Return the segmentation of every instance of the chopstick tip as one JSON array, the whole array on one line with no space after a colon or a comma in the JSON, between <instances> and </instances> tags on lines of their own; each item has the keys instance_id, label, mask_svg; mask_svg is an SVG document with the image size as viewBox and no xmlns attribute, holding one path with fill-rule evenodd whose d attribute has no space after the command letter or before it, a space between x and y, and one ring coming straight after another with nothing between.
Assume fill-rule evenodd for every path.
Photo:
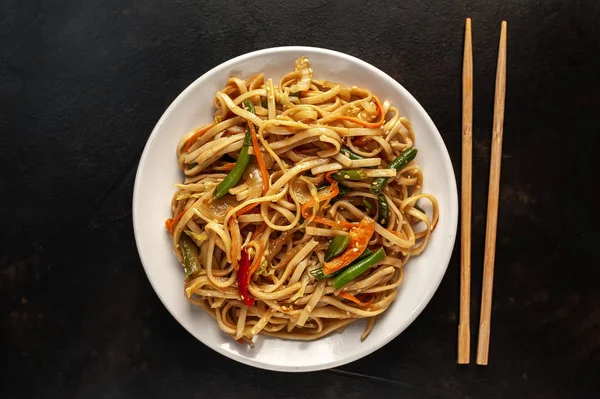
<instances>
[{"instance_id":1,"label":"chopstick tip","mask_svg":"<svg viewBox=\"0 0 600 399\"><path fill-rule=\"evenodd\" d=\"M500 46L505 47L506 47L507 28L507 23L506 21L502 21L501 25L500 40Z\"/></svg>"}]
</instances>

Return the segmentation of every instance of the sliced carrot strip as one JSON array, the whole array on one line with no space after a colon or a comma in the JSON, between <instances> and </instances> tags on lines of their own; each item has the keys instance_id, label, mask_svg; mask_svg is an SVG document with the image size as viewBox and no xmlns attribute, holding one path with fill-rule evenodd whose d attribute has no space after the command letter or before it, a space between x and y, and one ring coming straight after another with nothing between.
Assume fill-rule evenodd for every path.
<instances>
[{"instance_id":1,"label":"sliced carrot strip","mask_svg":"<svg viewBox=\"0 0 600 399\"><path fill-rule=\"evenodd\" d=\"M365 127L368 128L376 128L382 126L385 119L385 115L383 113L383 109L379 100L376 95L372 95L378 109L378 112L380 116L380 120L377 122L366 122L359 119L358 118L345 115L338 115L335 119L347 120Z\"/></svg>"},{"instance_id":2,"label":"sliced carrot strip","mask_svg":"<svg viewBox=\"0 0 600 399\"><path fill-rule=\"evenodd\" d=\"M259 267L264 253L264 246L262 242L263 241L251 241L245 248L254 247L256 252L252 263L250 269L249 274L250 278Z\"/></svg>"},{"instance_id":3,"label":"sliced carrot strip","mask_svg":"<svg viewBox=\"0 0 600 399\"><path fill-rule=\"evenodd\" d=\"M269 187L269 176L263 156L259 146L257 134L254 125L251 121L248 121L248 125L250 130L252 141L253 146L258 165L260 170L263 183L263 195L268 191Z\"/></svg>"},{"instance_id":4,"label":"sliced carrot strip","mask_svg":"<svg viewBox=\"0 0 600 399\"><path fill-rule=\"evenodd\" d=\"M185 152L188 152L190 148L202 134L206 133L208 130L214 126L214 121L213 123L207 126L196 131L190 138L187 143L185 148Z\"/></svg>"},{"instance_id":5,"label":"sliced carrot strip","mask_svg":"<svg viewBox=\"0 0 600 399\"><path fill-rule=\"evenodd\" d=\"M374 296L369 294L361 296L363 297L368 295L370 297L369 301L365 302L353 295L345 292L342 292L338 295L344 298L353 302L362 307L366 307L371 306L374 302L375 298Z\"/></svg>"},{"instance_id":6,"label":"sliced carrot strip","mask_svg":"<svg viewBox=\"0 0 600 399\"><path fill-rule=\"evenodd\" d=\"M173 234L175 226L187 210L186 208L172 219L170 218L165 221L165 226L171 235Z\"/></svg>"},{"instance_id":7,"label":"sliced carrot strip","mask_svg":"<svg viewBox=\"0 0 600 399\"><path fill-rule=\"evenodd\" d=\"M221 169L227 171L232 170L235 165L235 163L233 163L229 162L231 163L227 163L222 166Z\"/></svg>"},{"instance_id":8,"label":"sliced carrot strip","mask_svg":"<svg viewBox=\"0 0 600 399\"><path fill-rule=\"evenodd\" d=\"M266 222L265 224L264 222L259 228L252 233L250 240L256 239L263 233L267 226Z\"/></svg>"},{"instance_id":9,"label":"sliced carrot strip","mask_svg":"<svg viewBox=\"0 0 600 399\"><path fill-rule=\"evenodd\" d=\"M331 175L337 171L330 171L325 174L325 177L328 182L333 185L335 183L337 188L337 181L331 178ZM339 186L338 188L338 194L339 192Z\"/></svg>"},{"instance_id":10,"label":"sliced carrot strip","mask_svg":"<svg viewBox=\"0 0 600 399\"><path fill-rule=\"evenodd\" d=\"M301 211L302 216L306 219L312 218L312 222L319 223L339 228L350 228L355 227L359 224L350 222L340 222L331 220L323 217L317 216L313 216L309 210L315 203L315 199L311 198L302 206ZM332 183L330 189L329 193L318 197L318 202L320 202L333 198L338 195L339 189L336 181L335 181L329 177L333 172L326 174L327 179Z\"/></svg>"},{"instance_id":11,"label":"sliced carrot strip","mask_svg":"<svg viewBox=\"0 0 600 399\"><path fill-rule=\"evenodd\" d=\"M314 203L321 202L333 198L338 195L339 191L338 187L337 182L333 181L329 190L329 193L321 196L320 194L316 202L314 198L310 198L305 204L303 204L301 209L302 215L306 220L313 216L310 214L309 209L316 204Z\"/></svg>"},{"instance_id":12,"label":"sliced carrot strip","mask_svg":"<svg viewBox=\"0 0 600 399\"><path fill-rule=\"evenodd\" d=\"M228 223L228 227L230 232L231 240L231 255L232 263L234 270L238 270L239 265L238 263L237 254L240 247L240 244L238 240L237 233L234 232L235 226L235 216L229 219Z\"/></svg>"},{"instance_id":13,"label":"sliced carrot strip","mask_svg":"<svg viewBox=\"0 0 600 399\"><path fill-rule=\"evenodd\" d=\"M237 211L236 216L238 216L238 217L248 212L260 204L258 203L252 203Z\"/></svg>"}]
</instances>

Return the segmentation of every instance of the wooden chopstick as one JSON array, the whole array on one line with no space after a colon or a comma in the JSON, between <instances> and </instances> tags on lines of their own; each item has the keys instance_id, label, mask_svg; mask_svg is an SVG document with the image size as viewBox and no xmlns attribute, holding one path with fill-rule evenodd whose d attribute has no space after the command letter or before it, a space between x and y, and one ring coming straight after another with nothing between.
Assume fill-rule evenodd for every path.
<instances>
[{"instance_id":1,"label":"wooden chopstick","mask_svg":"<svg viewBox=\"0 0 600 399\"><path fill-rule=\"evenodd\" d=\"M504 20L501 25L501 29L498 58L495 93L492 143L488 198L488 207L487 216L482 295L477 355L477 365L488 365L489 342L494 269L498 206L499 187L502 151L502 146L505 100L506 73L507 39L507 24Z\"/></svg>"},{"instance_id":2,"label":"wooden chopstick","mask_svg":"<svg viewBox=\"0 0 600 399\"><path fill-rule=\"evenodd\" d=\"M470 361L470 296L471 274L471 214L472 192L472 126L473 104L473 71L471 25L471 18L466 18L463 63L463 75L462 136L462 180L461 211L462 215L461 224L461 247L460 302L460 318L458 330L458 356L457 363L467 365Z\"/></svg>"}]
</instances>

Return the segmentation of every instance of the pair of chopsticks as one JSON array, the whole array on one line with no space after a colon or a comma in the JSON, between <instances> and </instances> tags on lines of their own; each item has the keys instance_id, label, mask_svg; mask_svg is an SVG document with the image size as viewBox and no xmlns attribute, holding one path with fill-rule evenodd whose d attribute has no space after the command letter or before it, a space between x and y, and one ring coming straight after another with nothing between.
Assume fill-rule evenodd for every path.
<instances>
[{"instance_id":1,"label":"pair of chopsticks","mask_svg":"<svg viewBox=\"0 0 600 399\"><path fill-rule=\"evenodd\" d=\"M479 332L476 363L480 365L488 365L491 312L496 239L498 203L505 101L506 71L506 58L507 48L506 39L507 23L502 21L496 75L491 159L489 183L484 265ZM461 209L462 213L461 226L461 278L460 301L460 318L458 332L458 364L466 364L470 363L470 291L471 269L471 240L472 154L473 72L471 26L471 18L466 19L463 67L463 110L462 133L462 192Z\"/></svg>"}]
</instances>

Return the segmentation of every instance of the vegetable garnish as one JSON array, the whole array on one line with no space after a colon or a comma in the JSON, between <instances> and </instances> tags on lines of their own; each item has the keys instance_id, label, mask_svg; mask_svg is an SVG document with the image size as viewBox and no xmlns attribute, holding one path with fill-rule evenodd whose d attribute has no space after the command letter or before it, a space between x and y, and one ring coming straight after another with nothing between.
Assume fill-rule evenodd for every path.
<instances>
[{"instance_id":1,"label":"vegetable garnish","mask_svg":"<svg viewBox=\"0 0 600 399\"><path fill-rule=\"evenodd\" d=\"M213 195L217 199L222 197L228 193L230 189L237 185L237 184L242 177L250 161L249 147L256 141L255 150L255 154L259 163L259 167L261 167L261 173L263 176L263 184L266 184L268 190L268 172L267 175L267 182L265 183L265 175L263 174L264 160L260 151L255 132L253 137L252 132L254 128L252 121L247 121L247 125L242 149L234 166L226 177L216 188ZM250 113L255 114L254 108L249 100L246 100L245 103Z\"/></svg>"},{"instance_id":2,"label":"vegetable garnish","mask_svg":"<svg viewBox=\"0 0 600 399\"><path fill-rule=\"evenodd\" d=\"M241 239L236 228L237 219L235 217L231 217L228 222L228 226L231 237L231 255L232 263L234 270L238 270L239 266L237 255L240 250L240 244Z\"/></svg>"},{"instance_id":3,"label":"vegetable garnish","mask_svg":"<svg viewBox=\"0 0 600 399\"><path fill-rule=\"evenodd\" d=\"M378 195L378 214L377 221L380 225L385 226L387 226L388 222L389 214L389 205L387 200L384 194L380 193Z\"/></svg>"},{"instance_id":4,"label":"vegetable garnish","mask_svg":"<svg viewBox=\"0 0 600 399\"><path fill-rule=\"evenodd\" d=\"M269 176L263 156L259 146L257 134L255 130L254 124L250 121L248 121L248 126L251 134L251 138L254 151L260 170L262 178L263 184L263 195L267 192L269 188ZM245 100L244 104L249 111L255 114L255 110L252 104L249 100Z\"/></svg>"},{"instance_id":5,"label":"vegetable garnish","mask_svg":"<svg viewBox=\"0 0 600 399\"><path fill-rule=\"evenodd\" d=\"M339 256L324 264L323 269L326 276L350 264L360 256L366 248L375 230L376 223L373 219L365 218L360 221L358 226L350 230L350 242L346 250Z\"/></svg>"},{"instance_id":6,"label":"vegetable garnish","mask_svg":"<svg viewBox=\"0 0 600 399\"><path fill-rule=\"evenodd\" d=\"M340 235L333 238L326 251L324 257L325 261L329 261L335 257L339 256L347 247L351 240L350 236L344 236Z\"/></svg>"},{"instance_id":7,"label":"vegetable garnish","mask_svg":"<svg viewBox=\"0 0 600 399\"><path fill-rule=\"evenodd\" d=\"M197 245L193 242L191 238L186 235L182 235L179 244L182 254L184 262L184 270L186 277L190 277L200 271L201 266L198 257L198 249Z\"/></svg>"},{"instance_id":8,"label":"vegetable garnish","mask_svg":"<svg viewBox=\"0 0 600 399\"><path fill-rule=\"evenodd\" d=\"M247 249L254 248L255 252L252 263L249 273L249 279L254 274L261 264L264 252L264 246L262 241L250 241L246 247Z\"/></svg>"},{"instance_id":9,"label":"vegetable garnish","mask_svg":"<svg viewBox=\"0 0 600 399\"><path fill-rule=\"evenodd\" d=\"M383 248L381 248L366 258L354 264L347 268L333 279L333 285L335 289L339 289L357 278L365 272L370 268L375 265L379 262L384 259L385 255Z\"/></svg>"},{"instance_id":10,"label":"vegetable garnish","mask_svg":"<svg viewBox=\"0 0 600 399\"><path fill-rule=\"evenodd\" d=\"M332 278L342 273L346 268L350 267L356 263L369 256L374 252L367 248L355 261L348 266L328 275L325 275L322 267L320 267L310 270L310 274L318 280L324 280L322 279Z\"/></svg>"},{"instance_id":11,"label":"vegetable garnish","mask_svg":"<svg viewBox=\"0 0 600 399\"><path fill-rule=\"evenodd\" d=\"M334 119L340 119L350 121L354 123L358 124L367 128L377 128L383 125L385 119L385 115L383 113L383 109L379 100L374 94L373 98L377 107L380 117L379 121L375 122L366 122L359 119L358 118L345 115L339 115Z\"/></svg>"},{"instance_id":12,"label":"vegetable garnish","mask_svg":"<svg viewBox=\"0 0 600 399\"><path fill-rule=\"evenodd\" d=\"M174 218L170 218L165 221L165 226L168 232L169 232L172 236L174 231L174 227L185 213L188 210L186 209L177 214Z\"/></svg>"},{"instance_id":13,"label":"vegetable garnish","mask_svg":"<svg viewBox=\"0 0 600 399\"><path fill-rule=\"evenodd\" d=\"M407 165L413 160L414 160L418 152L416 148L413 147L406 149L396 158L387 165L387 168L392 169L399 171ZM389 178L382 177L374 180L370 190L373 194L379 194L383 189L388 182Z\"/></svg>"},{"instance_id":14,"label":"vegetable garnish","mask_svg":"<svg viewBox=\"0 0 600 399\"><path fill-rule=\"evenodd\" d=\"M185 147L185 152L189 152L189 150L191 147L197 140L201 135L205 133L216 124L213 123L195 132L190 138L187 143Z\"/></svg>"},{"instance_id":15,"label":"vegetable garnish","mask_svg":"<svg viewBox=\"0 0 600 399\"><path fill-rule=\"evenodd\" d=\"M341 153L347 157L352 160L362 160L366 158L353 152L352 150L345 146L342 146L340 149L340 153Z\"/></svg>"},{"instance_id":16,"label":"vegetable garnish","mask_svg":"<svg viewBox=\"0 0 600 399\"><path fill-rule=\"evenodd\" d=\"M360 299L357 297L351 294L344 292L342 292L338 295L340 296L355 303L361 307L366 307L371 306L374 302L375 297L371 294L362 295ZM367 297L369 300L365 302L364 303L361 299L365 297Z\"/></svg>"},{"instance_id":17,"label":"vegetable garnish","mask_svg":"<svg viewBox=\"0 0 600 399\"><path fill-rule=\"evenodd\" d=\"M238 272L237 278L238 282L238 291L242 300L245 305L250 306L254 305L255 300L248 291L248 288L250 276L249 272L250 270L250 262L248 253L245 248L241 250L241 255Z\"/></svg>"}]
</instances>

